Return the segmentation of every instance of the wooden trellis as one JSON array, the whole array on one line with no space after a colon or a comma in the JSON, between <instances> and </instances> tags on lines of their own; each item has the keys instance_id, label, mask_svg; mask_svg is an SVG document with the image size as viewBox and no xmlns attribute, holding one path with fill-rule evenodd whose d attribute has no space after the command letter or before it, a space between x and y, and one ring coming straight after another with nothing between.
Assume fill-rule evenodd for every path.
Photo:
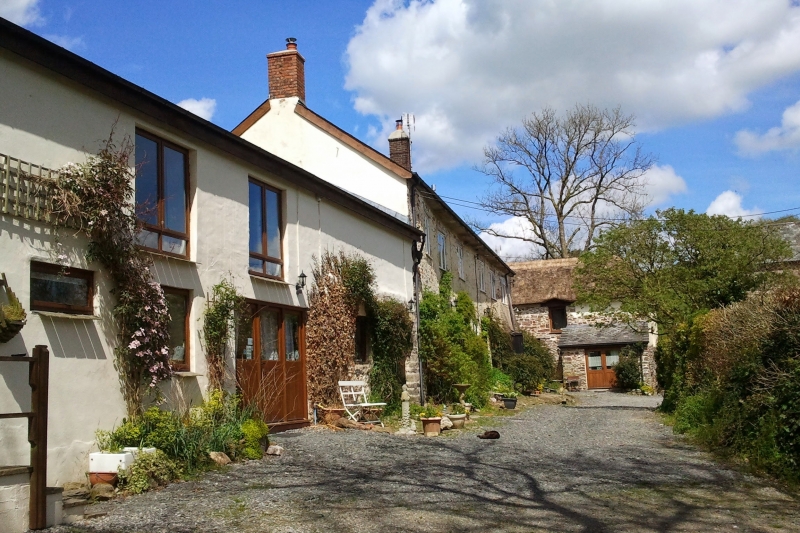
<instances>
[{"instance_id":1,"label":"wooden trellis","mask_svg":"<svg viewBox=\"0 0 800 533\"><path fill-rule=\"evenodd\" d=\"M0 205L3 214L9 214L37 221L51 222L51 214L55 181L59 172L0 153Z\"/></svg>"}]
</instances>

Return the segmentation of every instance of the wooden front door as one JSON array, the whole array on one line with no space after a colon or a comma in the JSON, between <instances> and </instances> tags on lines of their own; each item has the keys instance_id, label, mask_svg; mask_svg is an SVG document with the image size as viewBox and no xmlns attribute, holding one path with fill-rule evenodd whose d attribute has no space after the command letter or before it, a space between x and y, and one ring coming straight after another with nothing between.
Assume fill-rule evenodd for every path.
<instances>
[{"instance_id":1,"label":"wooden front door","mask_svg":"<svg viewBox=\"0 0 800 533\"><path fill-rule=\"evenodd\" d=\"M305 377L304 327L300 313L282 309L253 305L250 314L251 318L250 325L251 337L242 336L237 343L237 379L245 403L256 406L264 415L264 420L269 424L293 423L305 420L307 416Z\"/></svg>"},{"instance_id":2,"label":"wooden front door","mask_svg":"<svg viewBox=\"0 0 800 533\"><path fill-rule=\"evenodd\" d=\"M613 388L615 385L616 376L613 368L619 360L620 349L617 347L609 348L605 348L586 349L587 388L592 389L600 389Z\"/></svg>"}]
</instances>

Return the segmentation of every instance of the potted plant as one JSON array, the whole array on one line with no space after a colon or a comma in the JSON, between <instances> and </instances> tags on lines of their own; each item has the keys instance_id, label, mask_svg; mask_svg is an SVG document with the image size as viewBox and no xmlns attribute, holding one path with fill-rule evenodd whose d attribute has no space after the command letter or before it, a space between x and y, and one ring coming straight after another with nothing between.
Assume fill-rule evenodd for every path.
<instances>
[{"instance_id":1,"label":"potted plant","mask_svg":"<svg viewBox=\"0 0 800 533\"><path fill-rule=\"evenodd\" d=\"M439 435L441 431L441 423L442 411L435 405L427 404L421 411L419 416L422 423L425 436L430 437Z\"/></svg>"},{"instance_id":2,"label":"potted plant","mask_svg":"<svg viewBox=\"0 0 800 533\"><path fill-rule=\"evenodd\" d=\"M464 407L461 403L456 403L451 405L449 409L448 417L451 421L453 425L453 429L461 429L464 427L467 415Z\"/></svg>"},{"instance_id":3,"label":"potted plant","mask_svg":"<svg viewBox=\"0 0 800 533\"><path fill-rule=\"evenodd\" d=\"M7 283L5 274L2 274L0 281L0 286L4 287L7 303L0 306L0 343L8 342L18 334L26 323L26 313L18 299Z\"/></svg>"},{"instance_id":4,"label":"potted plant","mask_svg":"<svg viewBox=\"0 0 800 533\"><path fill-rule=\"evenodd\" d=\"M515 409L517 401L518 393L514 391L509 391L503 393L502 401L506 409Z\"/></svg>"},{"instance_id":5,"label":"potted plant","mask_svg":"<svg viewBox=\"0 0 800 533\"><path fill-rule=\"evenodd\" d=\"M534 390L534 392L533 390L534 396L538 396L543 392L544 388L544 386L542 382L540 382Z\"/></svg>"}]
</instances>

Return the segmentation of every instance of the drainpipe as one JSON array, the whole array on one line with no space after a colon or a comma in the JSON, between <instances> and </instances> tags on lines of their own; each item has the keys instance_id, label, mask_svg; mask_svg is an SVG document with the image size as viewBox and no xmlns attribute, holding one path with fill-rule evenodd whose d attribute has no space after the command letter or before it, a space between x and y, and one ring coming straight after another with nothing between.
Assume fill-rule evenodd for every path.
<instances>
[{"instance_id":1,"label":"drainpipe","mask_svg":"<svg viewBox=\"0 0 800 533\"><path fill-rule=\"evenodd\" d=\"M418 259L414 258L414 262L412 268L415 308L416 338L418 357L418 366L420 385L420 404L425 406L426 395L424 377L424 371L422 359L420 355L420 313L421 283L419 267L424 251L425 241L425 237L423 234L421 246L418 241L412 241L412 247L420 246L420 254ZM418 216L416 202L416 194L417 182L413 181L411 187L410 195L411 199L411 210L412 226L416 228ZM412 251L412 259L414 255Z\"/></svg>"}]
</instances>

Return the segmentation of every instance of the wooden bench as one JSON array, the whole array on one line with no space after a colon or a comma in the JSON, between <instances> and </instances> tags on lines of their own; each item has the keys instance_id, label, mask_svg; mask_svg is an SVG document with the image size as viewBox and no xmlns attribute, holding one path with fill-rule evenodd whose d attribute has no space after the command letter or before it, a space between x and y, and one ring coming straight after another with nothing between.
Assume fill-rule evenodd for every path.
<instances>
[{"instance_id":1,"label":"wooden bench","mask_svg":"<svg viewBox=\"0 0 800 533\"><path fill-rule=\"evenodd\" d=\"M340 394L344 408L350 420L357 422L372 424L380 424L383 428L383 424L380 418L380 413L387 404L383 402L369 402L366 393L366 381L339 381L338 383ZM365 418L366 413L378 415L376 420L370 420Z\"/></svg>"}]
</instances>

